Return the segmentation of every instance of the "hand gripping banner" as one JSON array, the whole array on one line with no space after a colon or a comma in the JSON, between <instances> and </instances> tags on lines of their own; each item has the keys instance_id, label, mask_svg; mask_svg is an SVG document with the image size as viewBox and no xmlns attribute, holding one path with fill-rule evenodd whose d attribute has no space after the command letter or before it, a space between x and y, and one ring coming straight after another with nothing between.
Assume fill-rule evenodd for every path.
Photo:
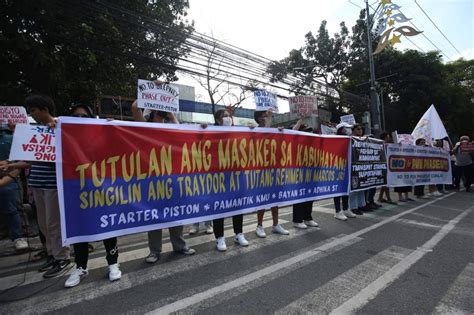
<instances>
[{"instance_id":1,"label":"hand gripping banner","mask_svg":"<svg viewBox=\"0 0 474 315\"><path fill-rule=\"evenodd\" d=\"M82 118L60 117L57 132L57 169L63 243L68 244L90 241L226 217L272 207L348 194L349 167L348 154L350 137L341 136L321 136L289 130L280 131L268 128L220 127L210 126L203 130L199 125L182 125L112 121Z\"/></svg>"}]
</instances>

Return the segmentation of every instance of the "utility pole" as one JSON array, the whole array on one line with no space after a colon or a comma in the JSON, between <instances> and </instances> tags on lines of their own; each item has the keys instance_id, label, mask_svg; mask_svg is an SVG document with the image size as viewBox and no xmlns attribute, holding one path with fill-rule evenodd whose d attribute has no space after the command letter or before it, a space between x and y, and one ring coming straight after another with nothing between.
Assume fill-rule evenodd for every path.
<instances>
[{"instance_id":1,"label":"utility pole","mask_svg":"<svg viewBox=\"0 0 474 315\"><path fill-rule=\"evenodd\" d=\"M365 0L366 4L367 27L368 49L368 55L370 70L370 97L371 105L370 107L372 127L372 134L378 137L380 134L380 122L379 101L379 97L376 88L375 73L373 56L372 51L372 46L371 31L372 25L369 12L369 5L368 0Z\"/></svg>"}]
</instances>

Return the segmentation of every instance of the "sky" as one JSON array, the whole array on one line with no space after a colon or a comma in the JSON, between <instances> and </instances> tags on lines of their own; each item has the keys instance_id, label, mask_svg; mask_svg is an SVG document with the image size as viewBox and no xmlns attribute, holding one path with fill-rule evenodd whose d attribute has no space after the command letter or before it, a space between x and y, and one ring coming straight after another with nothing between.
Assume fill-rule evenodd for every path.
<instances>
[{"instance_id":1,"label":"sky","mask_svg":"<svg viewBox=\"0 0 474 315\"><path fill-rule=\"evenodd\" d=\"M365 2L364 0L300 0L286 1L272 0L191 0L187 18L194 21L196 31L206 34L223 41L273 60L279 60L288 56L289 51L304 46L304 35L310 31L316 34L322 20L326 20L330 34L340 31L339 23L344 21L349 29L354 25ZM401 7L401 11L430 39L432 44L421 34L410 38L414 45L402 36L400 44L395 45L398 50L411 49L426 51L438 50L433 44L437 46L444 53L443 60L447 62L457 59L462 56L465 60L474 59L474 0L416 0L425 11L455 47L450 44L429 20L416 4L414 0L391 0ZM376 8L379 1L375 0L368 0L372 7ZM198 85L183 77L183 84ZM195 93L200 96L205 94L197 88Z\"/></svg>"},{"instance_id":2,"label":"sky","mask_svg":"<svg viewBox=\"0 0 474 315\"><path fill-rule=\"evenodd\" d=\"M344 21L349 28L353 26L359 15L360 9L366 5L364 0L295 0L291 1L265 0L190 0L190 8L188 12L188 18L194 20L196 30L237 46L271 59L281 59L287 56L290 50L304 45L304 35L309 31L316 33L322 20L327 20L330 33L338 31L340 22ZM465 59L474 59L474 35L473 31L474 7L474 0L416 0L419 4L460 52ZM417 6L414 0L393 0L392 2L398 4L403 12L437 46L453 60L458 58L459 54L440 33ZM425 51L437 49L422 35L410 38L415 44ZM395 45L399 49L418 49L406 39L402 37L402 44ZM377 0L368 1L373 7L377 7ZM444 61L449 61L446 56Z\"/></svg>"}]
</instances>

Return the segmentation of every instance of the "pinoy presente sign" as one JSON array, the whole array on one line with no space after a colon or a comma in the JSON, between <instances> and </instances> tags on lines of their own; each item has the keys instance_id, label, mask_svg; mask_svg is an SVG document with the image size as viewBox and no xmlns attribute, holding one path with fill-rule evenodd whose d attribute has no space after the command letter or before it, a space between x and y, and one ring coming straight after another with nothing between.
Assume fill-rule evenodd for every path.
<instances>
[{"instance_id":1,"label":"pinoy presente sign","mask_svg":"<svg viewBox=\"0 0 474 315\"><path fill-rule=\"evenodd\" d=\"M34 161L53 162L56 160L55 129L44 126L36 125L28 125L18 124L15 129L9 160L15 160Z\"/></svg>"},{"instance_id":2,"label":"pinoy presente sign","mask_svg":"<svg viewBox=\"0 0 474 315\"><path fill-rule=\"evenodd\" d=\"M177 87L169 84L163 83L158 84L152 81L138 79L137 104L140 109L141 108L154 110L158 110L166 112L177 113L179 110L179 91Z\"/></svg>"},{"instance_id":3,"label":"pinoy presente sign","mask_svg":"<svg viewBox=\"0 0 474 315\"><path fill-rule=\"evenodd\" d=\"M95 240L216 219L278 206L348 194L349 170L348 157L349 137L321 136L288 130L252 129L241 127L225 127L209 126L204 130L199 126L144 123L71 118L60 118L58 129L58 186L64 243L68 244ZM111 139L122 139L111 146Z\"/></svg>"},{"instance_id":4,"label":"pinoy presente sign","mask_svg":"<svg viewBox=\"0 0 474 315\"><path fill-rule=\"evenodd\" d=\"M265 111L269 110L273 112L278 113L278 109L277 98L275 94L265 90L257 90L255 91L254 92L254 97L256 105L256 111Z\"/></svg>"},{"instance_id":5,"label":"pinoy presente sign","mask_svg":"<svg viewBox=\"0 0 474 315\"><path fill-rule=\"evenodd\" d=\"M20 106L0 106L0 123L12 123L16 125L17 124L28 124L28 117L25 108Z\"/></svg>"},{"instance_id":6,"label":"pinoy presente sign","mask_svg":"<svg viewBox=\"0 0 474 315\"><path fill-rule=\"evenodd\" d=\"M442 149L433 147L408 145L388 144L386 148L388 171L387 179L388 185L392 187L405 186L411 186L437 184L451 184L452 180L451 172L451 166L449 153Z\"/></svg>"},{"instance_id":7,"label":"pinoy presente sign","mask_svg":"<svg viewBox=\"0 0 474 315\"><path fill-rule=\"evenodd\" d=\"M351 163L351 191L364 190L373 187L385 186L387 182L387 167L383 141L374 138L358 137L353 137L351 146L352 150Z\"/></svg>"}]
</instances>

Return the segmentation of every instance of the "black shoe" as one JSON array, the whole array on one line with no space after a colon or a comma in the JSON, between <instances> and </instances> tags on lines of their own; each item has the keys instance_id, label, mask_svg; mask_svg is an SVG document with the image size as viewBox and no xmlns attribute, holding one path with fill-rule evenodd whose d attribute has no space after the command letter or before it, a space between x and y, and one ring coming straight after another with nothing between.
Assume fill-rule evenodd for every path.
<instances>
[{"instance_id":1,"label":"black shoe","mask_svg":"<svg viewBox=\"0 0 474 315\"><path fill-rule=\"evenodd\" d=\"M353 212L353 213L357 215L363 215L363 212L358 209L355 209L351 211Z\"/></svg>"},{"instance_id":2,"label":"black shoe","mask_svg":"<svg viewBox=\"0 0 474 315\"><path fill-rule=\"evenodd\" d=\"M373 210L370 206L366 206L358 209L362 212L373 212Z\"/></svg>"},{"instance_id":3,"label":"black shoe","mask_svg":"<svg viewBox=\"0 0 474 315\"><path fill-rule=\"evenodd\" d=\"M70 263L70 260L55 260L55 262L51 269L50 269L43 274L43 277L46 278L51 278L60 275L64 273L68 270L67 267Z\"/></svg>"},{"instance_id":4,"label":"black shoe","mask_svg":"<svg viewBox=\"0 0 474 315\"><path fill-rule=\"evenodd\" d=\"M38 269L39 272L43 272L46 271L52 267L55 261L53 257L54 256L47 256L46 262L43 263Z\"/></svg>"}]
</instances>

